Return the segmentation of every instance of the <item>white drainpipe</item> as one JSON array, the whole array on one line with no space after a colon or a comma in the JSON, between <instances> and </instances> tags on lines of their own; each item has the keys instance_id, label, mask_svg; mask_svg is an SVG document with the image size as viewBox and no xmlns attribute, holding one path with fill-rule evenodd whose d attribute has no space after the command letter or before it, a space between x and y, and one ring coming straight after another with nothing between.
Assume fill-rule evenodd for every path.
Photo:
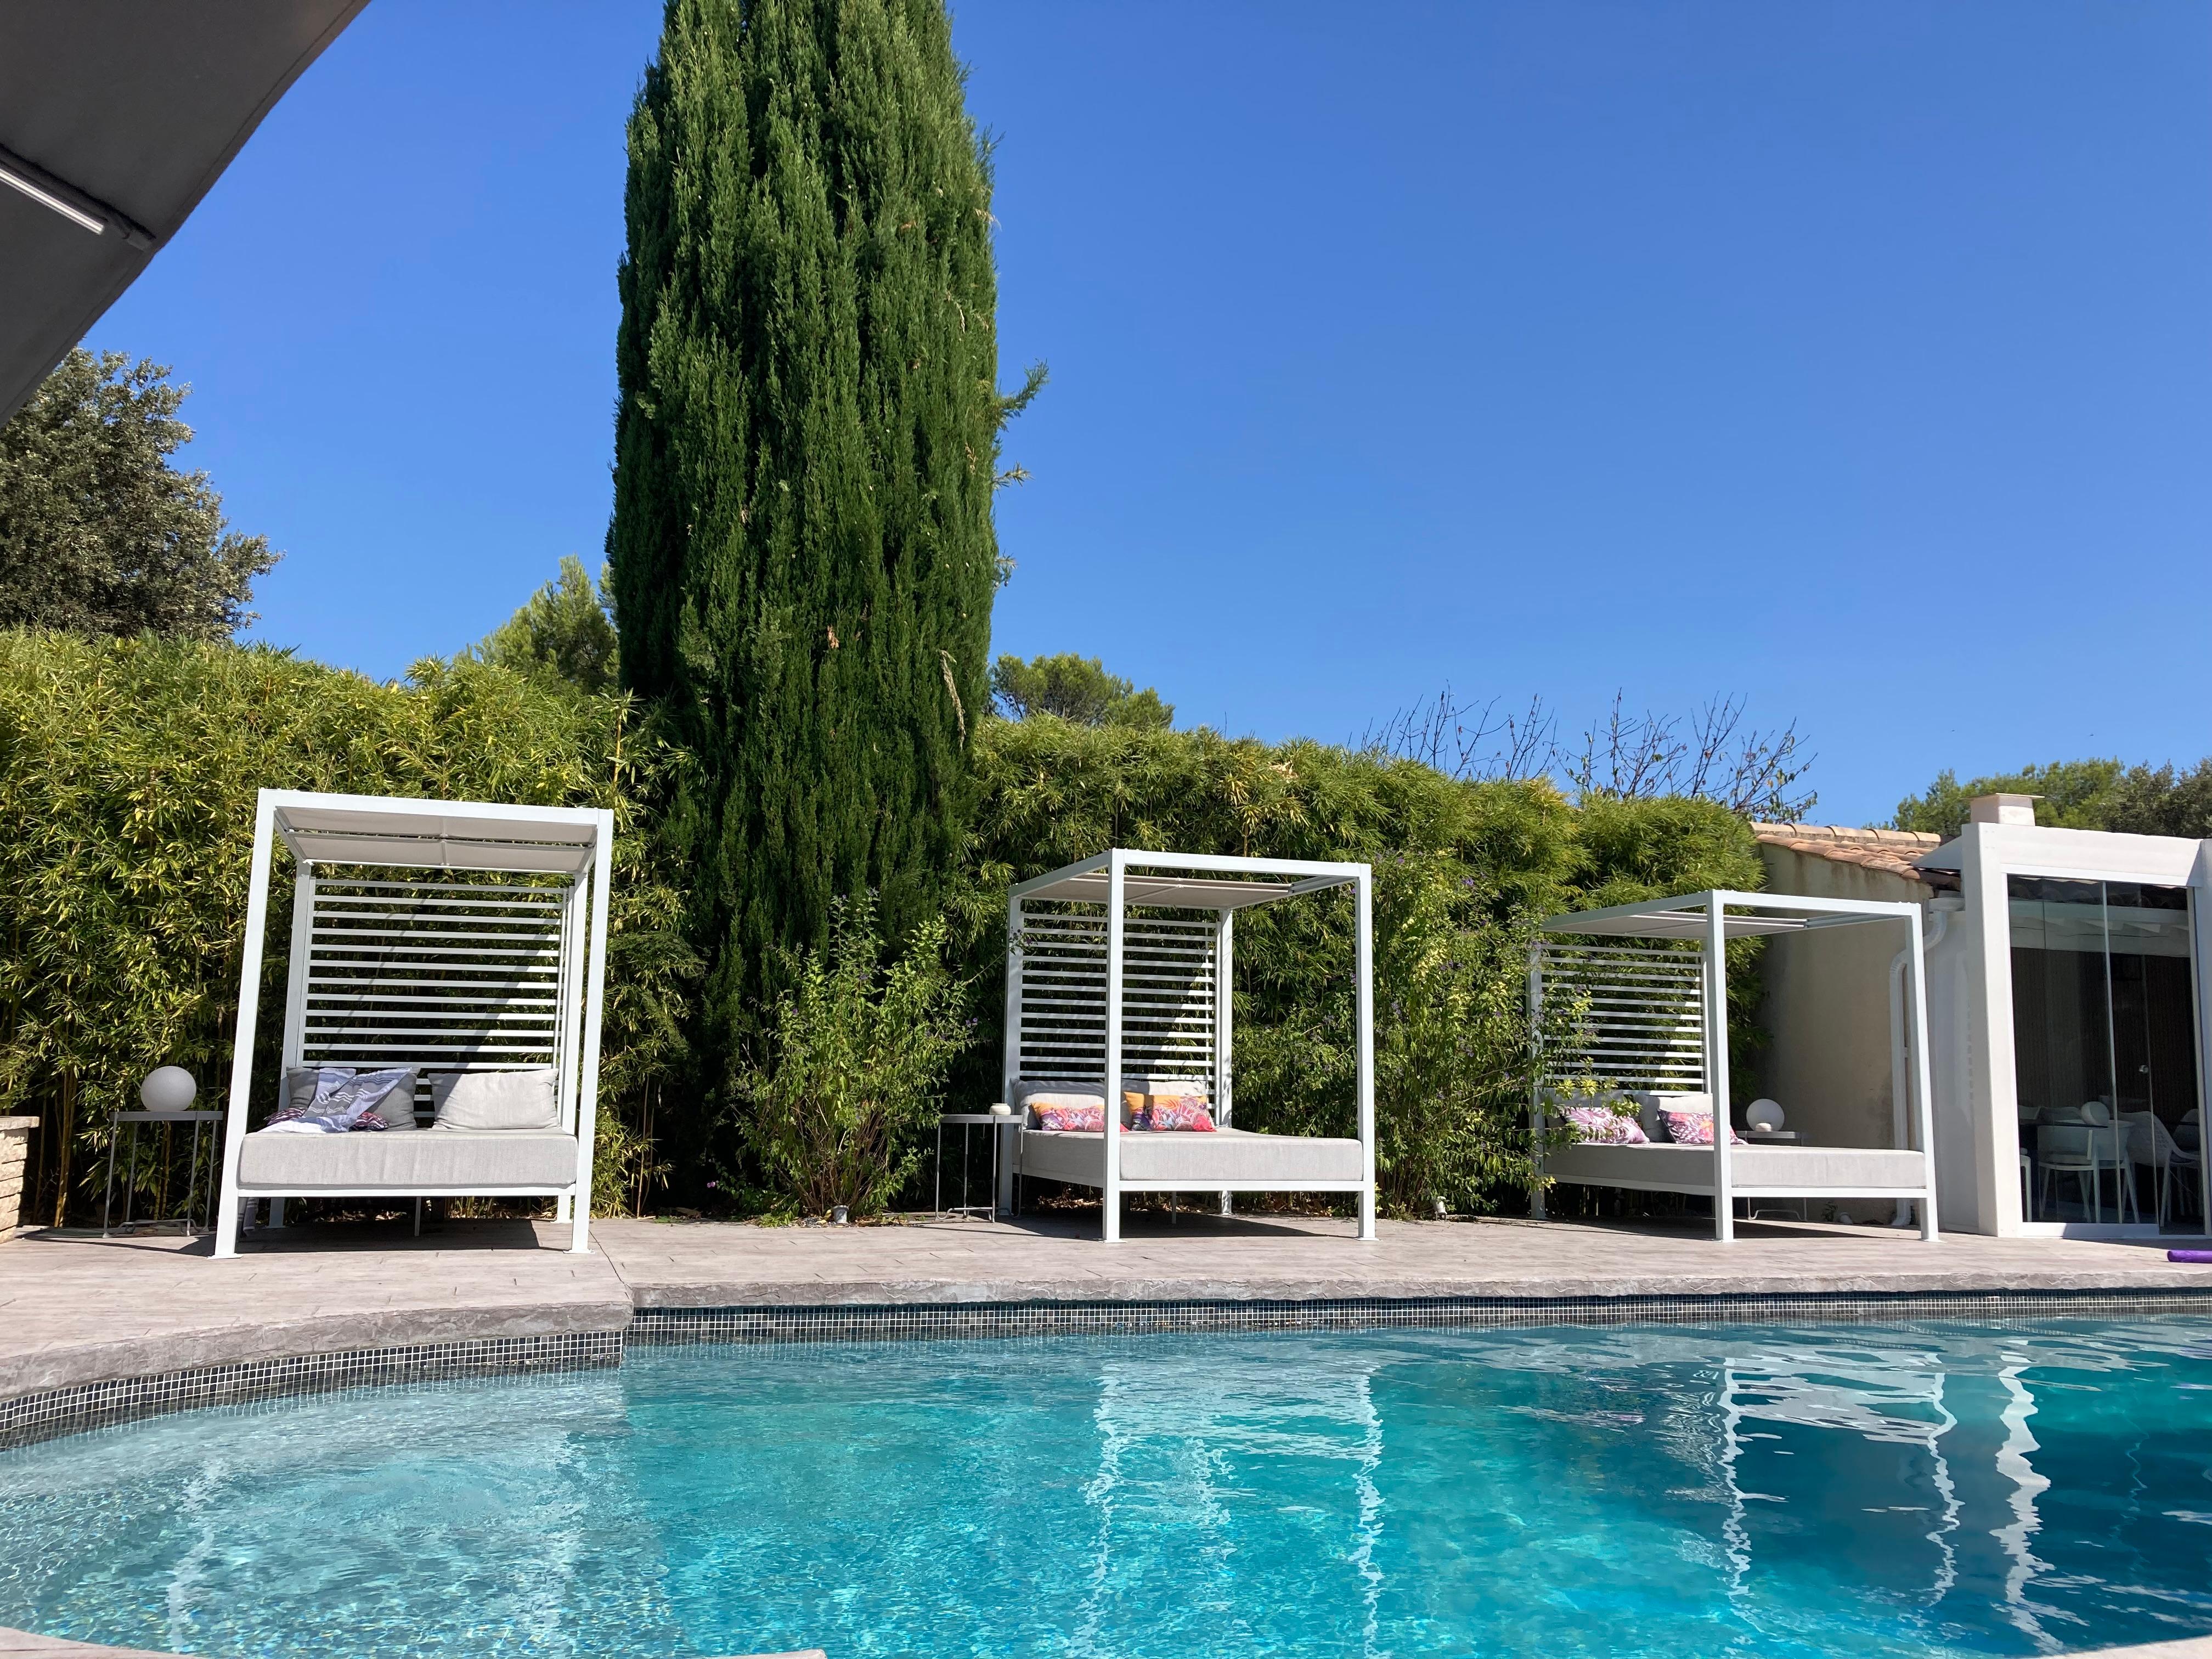
<instances>
[{"instance_id":1,"label":"white drainpipe","mask_svg":"<svg viewBox=\"0 0 2212 1659\"><path fill-rule=\"evenodd\" d=\"M1900 1150L1909 1148L1911 1139L1909 1103L1907 1032L1905 1002L1905 976L1910 947L1894 956L1889 971L1889 997L1892 1042L1893 1145ZM1933 927L1923 931L1923 958L1929 957L1947 936L1949 916L1964 908L1963 894L1936 893L1929 902ZM1902 1228L1913 1225L1914 1203L1902 1199L1897 1202L1892 1226Z\"/></svg>"}]
</instances>

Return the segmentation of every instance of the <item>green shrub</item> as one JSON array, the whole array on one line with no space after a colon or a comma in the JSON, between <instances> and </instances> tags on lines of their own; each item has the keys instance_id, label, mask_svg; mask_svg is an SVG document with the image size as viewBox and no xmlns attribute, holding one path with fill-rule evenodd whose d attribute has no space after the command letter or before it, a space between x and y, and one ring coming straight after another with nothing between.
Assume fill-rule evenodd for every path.
<instances>
[{"instance_id":1,"label":"green shrub","mask_svg":"<svg viewBox=\"0 0 2212 1659\"><path fill-rule=\"evenodd\" d=\"M603 1078L602 1201L637 1188L656 1091L681 1049L676 1009L694 967L672 929L678 903L671 885L649 866L638 822L675 760L641 730L627 699L588 696L481 663L421 663L405 683L381 684L264 648L0 630L0 807L10 828L0 847L0 1102L43 1117L39 1218L92 1212L109 1117L154 1065L179 1063L201 1080L203 1105L222 1103L234 1027L255 796L260 787L612 807L617 824ZM280 942L289 932L290 866L280 854L268 936ZM285 958L280 945L264 962L264 1005L281 1006ZM281 1019L263 1020L262 1076L275 1067Z\"/></svg>"},{"instance_id":2,"label":"green shrub","mask_svg":"<svg viewBox=\"0 0 2212 1659\"><path fill-rule=\"evenodd\" d=\"M746 1105L745 1139L768 1184L770 1208L823 1215L842 1205L856 1216L878 1213L915 1170L919 1134L938 1114L944 1078L969 1035L960 1018L966 988L945 967L945 926L934 918L914 930L902 955L886 969L872 898L834 901L831 938L825 950L804 954L790 966L791 988L778 996L766 1042L767 1060L743 1070L734 1094Z\"/></svg>"}]
</instances>

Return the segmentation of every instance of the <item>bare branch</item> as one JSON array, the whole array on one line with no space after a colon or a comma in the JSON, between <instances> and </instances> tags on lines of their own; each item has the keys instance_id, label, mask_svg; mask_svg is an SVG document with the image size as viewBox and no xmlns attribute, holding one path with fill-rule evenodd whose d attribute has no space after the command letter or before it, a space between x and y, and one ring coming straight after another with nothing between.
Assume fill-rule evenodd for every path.
<instances>
[{"instance_id":1,"label":"bare branch","mask_svg":"<svg viewBox=\"0 0 2212 1659\"><path fill-rule=\"evenodd\" d=\"M1739 695L1716 696L1689 716L1629 712L1624 692L1617 691L1602 718L1586 727L1576 750L1563 749L1557 740L1558 718L1535 696L1522 713L1499 715L1496 698L1480 706L1457 702L1448 684L1438 694L1369 727L1354 746L1364 752L1419 762L1462 781L1518 781L1549 775L1578 798L1649 799L1678 795L1711 800L1743 817L1773 821L1800 820L1817 802L1817 793L1796 787L1814 761L1793 722L1776 731L1747 725L1747 699Z\"/></svg>"}]
</instances>

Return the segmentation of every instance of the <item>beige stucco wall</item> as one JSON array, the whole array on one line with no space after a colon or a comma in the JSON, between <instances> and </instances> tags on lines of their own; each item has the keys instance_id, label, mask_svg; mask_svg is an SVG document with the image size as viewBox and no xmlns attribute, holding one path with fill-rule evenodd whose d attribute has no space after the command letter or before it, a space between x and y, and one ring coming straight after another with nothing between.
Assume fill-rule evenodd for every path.
<instances>
[{"instance_id":1,"label":"beige stucco wall","mask_svg":"<svg viewBox=\"0 0 2212 1659\"><path fill-rule=\"evenodd\" d=\"M1764 954L1761 1018L1771 1041L1758 1063L1762 1091L1783 1105L1786 1126L1820 1145L1887 1147L1894 1145L1889 1000L1889 965L1908 941L1900 923L1879 922L1770 939ZM1924 902L1931 890L1917 880L1769 844L1762 846L1769 891L1822 897ZM1750 1097L1739 1089L1737 1116Z\"/></svg>"}]
</instances>

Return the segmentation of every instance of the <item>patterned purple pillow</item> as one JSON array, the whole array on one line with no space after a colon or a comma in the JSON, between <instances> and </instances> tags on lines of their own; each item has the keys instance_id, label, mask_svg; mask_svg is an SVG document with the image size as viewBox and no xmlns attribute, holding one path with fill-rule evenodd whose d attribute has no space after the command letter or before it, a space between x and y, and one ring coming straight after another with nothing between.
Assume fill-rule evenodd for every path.
<instances>
[{"instance_id":1,"label":"patterned purple pillow","mask_svg":"<svg viewBox=\"0 0 2212 1659\"><path fill-rule=\"evenodd\" d=\"M1066 1104L1037 1103L1034 1106L1038 1128L1045 1130L1098 1133L1103 1129L1104 1109L1103 1102L1091 1104Z\"/></svg>"},{"instance_id":2,"label":"patterned purple pillow","mask_svg":"<svg viewBox=\"0 0 2212 1659\"><path fill-rule=\"evenodd\" d=\"M1577 1131L1580 1141L1588 1144L1634 1145L1650 1144L1637 1118L1621 1115L1604 1106L1582 1106L1565 1108L1562 1115Z\"/></svg>"},{"instance_id":3,"label":"patterned purple pillow","mask_svg":"<svg viewBox=\"0 0 2212 1659\"><path fill-rule=\"evenodd\" d=\"M1714 1144L1714 1121L1711 1114L1662 1109L1659 1110L1660 1120L1670 1142L1676 1145L1711 1146ZM1746 1145L1742 1137L1730 1129L1730 1145Z\"/></svg>"}]
</instances>

